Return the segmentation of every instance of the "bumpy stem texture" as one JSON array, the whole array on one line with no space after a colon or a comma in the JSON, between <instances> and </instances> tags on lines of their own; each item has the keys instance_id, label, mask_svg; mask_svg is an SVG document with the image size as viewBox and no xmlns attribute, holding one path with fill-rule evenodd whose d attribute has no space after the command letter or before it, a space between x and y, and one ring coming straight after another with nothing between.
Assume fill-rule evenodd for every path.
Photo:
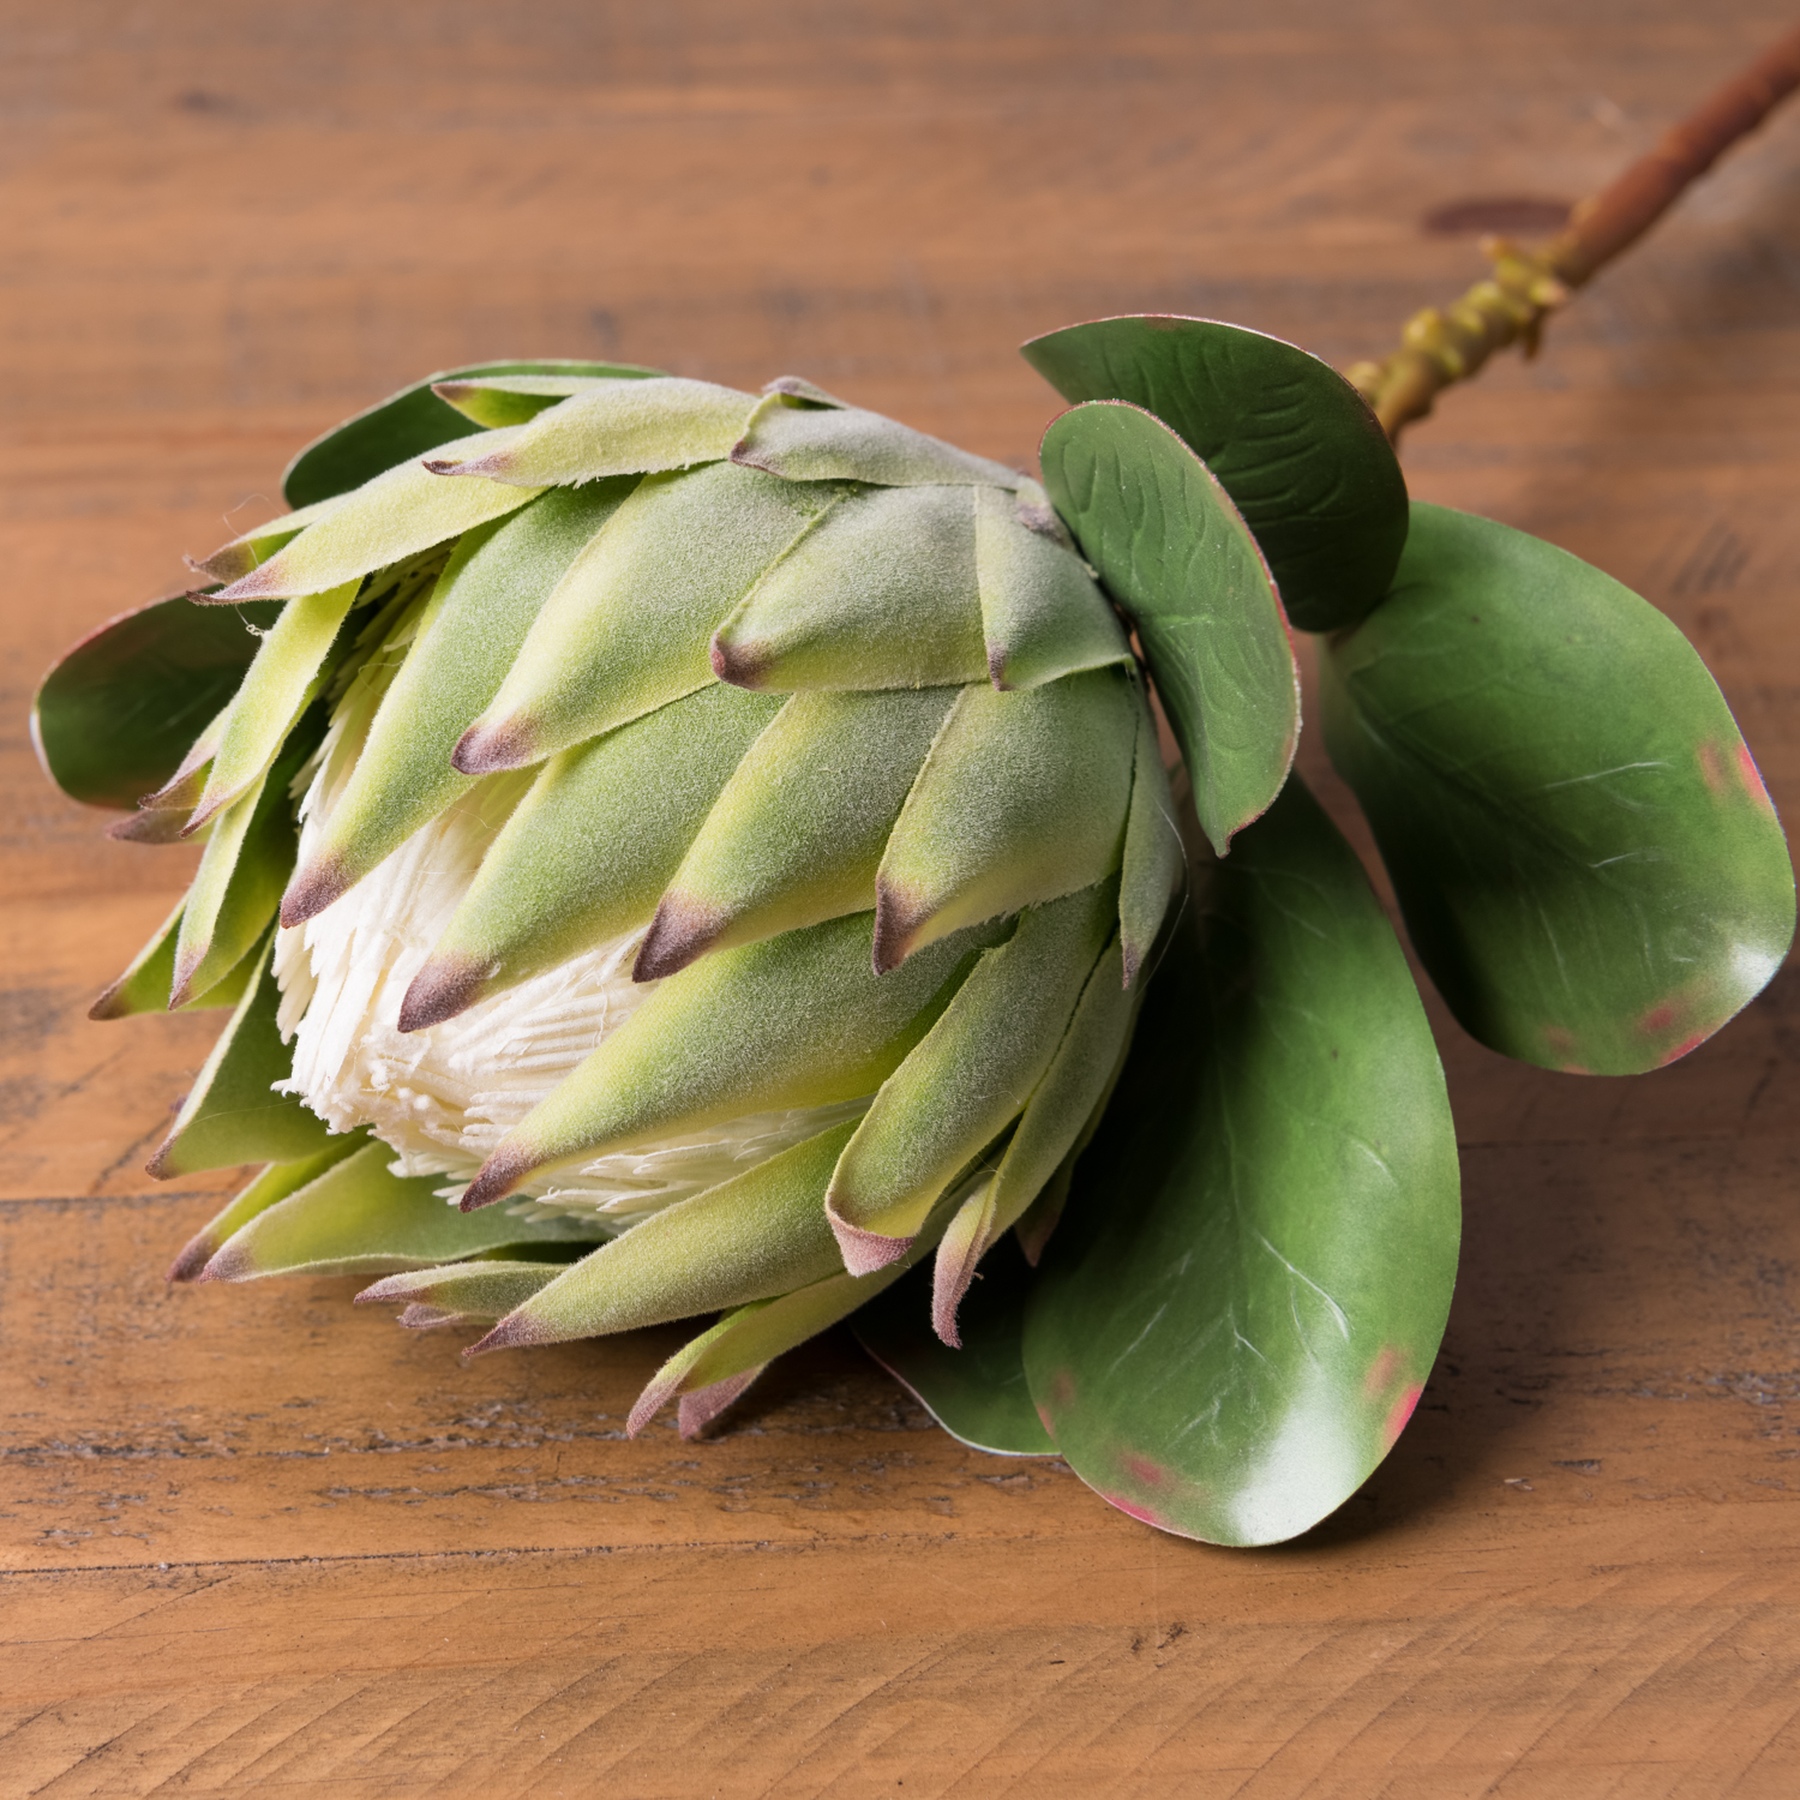
<instances>
[{"instance_id":1,"label":"bumpy stem texture","mask_svg":"<svg viewBox=\"0 0 1800 1800\"><path fill-rule=\"evenodd\" d=\"M1492 272L1446 308L1424 308L1405 324L1400 347L1383 360L1354 364L1345 374L1369 401L1391 439L1408 423L1429 414L1438 391L1477 372L1492 354L1516 342L1534 354L1544 319L1602 267L1636 241L1736 140L1752 131L1800 82L1800 31L1797 27L1719 88L1602 191L1575 206L1563 231L1541 247L1527 248L1493 236L1482 241Z\"/></svg>"}]
</instances>

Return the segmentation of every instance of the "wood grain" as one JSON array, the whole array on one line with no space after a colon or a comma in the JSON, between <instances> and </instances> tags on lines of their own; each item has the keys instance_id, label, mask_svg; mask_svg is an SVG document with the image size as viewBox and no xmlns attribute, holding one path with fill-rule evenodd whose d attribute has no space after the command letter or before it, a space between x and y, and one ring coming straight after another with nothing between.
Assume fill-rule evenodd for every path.
<instances>
[{"instance_id":1,"label":"wood grain","mask_svg":"<svg viewBox=\"0 0 1800 1800\"><path fill-rule=\"evenodd\" d=\"M270 509L285 455L336 417L431 367L506 354L612 355L747 384L793 369L988 454L1024 462L1053 406L1012 346L1070 319L1159 307L1241 319L1348 362L1476 272L1472 244L1421 230L1426 213L1491 195L1571 199L1594 188L1790 17L1776 4L1521 4L1479 19L1408 0L1130 0L576 3L244 6L0 3L0 324L11 355L0 425L0 541L5 559L0 855L0 1795L1166 1795L1323 1800L1778 1800L1800 1766L1800 1080L1800 980L1790 971L1725 1035L1677 1067L1635 1082L1576 1081L1502 1063L1439 1023L1466 1158L1465 1268L1445 1350L1414 1424L1370 1487L1306 1540L1272 1553L1222 1553L1160 1537L1104 1507L1060 1466L967 1453L838 1338L790 1357L715 1443L621 1436L624 1411L672 1333L459 1363L450 1339L404 1337L333 1281L170 1292L160 1271L227 1181L157 1189L139 1168L212 1035L205 1018L88 1025L81 1013L180 890L188 853L113 845L38 778L20 723L37 670L87 624L179 581L180 563ZM1408 440L1415 491L1544 533L1648 593L1702 645L1789 816L1800 816L1800 117L1778 119L1558 321L1538 363L1501 362ZM1305 768L1356 827L1309 739Z\"/></svg>"}]
</instances>

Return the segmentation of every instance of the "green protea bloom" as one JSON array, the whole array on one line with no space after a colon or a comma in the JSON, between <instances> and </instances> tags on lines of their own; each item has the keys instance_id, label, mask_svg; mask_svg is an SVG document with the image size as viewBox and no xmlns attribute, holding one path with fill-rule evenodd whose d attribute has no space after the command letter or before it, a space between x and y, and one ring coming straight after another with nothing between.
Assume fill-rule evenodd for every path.
<instances>
[{"instance_id":1,"label":"green protea bloom","mask_svg":"<svg viewBox=\"0 0 1800 1800\"><path fill-rule=\"evenodd\" d=\"M160 1176L261 1158L277 1162L177 1262L178 1275L234 1280L298 1266L417 1269L373 1291L409 1302L409 1321L495 1317L483 1347L556 1341L754 1303L754 1354L713 1355L714 1387L840 1317L935 1248L937 1330L954 1343L957 1305L983 1252L1021 1218L1067 1161L1119 1067L1142 966L1182 867L1172 797L1126 632L1035 482L789 379L760 397L697 381L614 372L445 380L433 392L468 418L469 433L235 542L200 564L206 607L278 604L236 688L132 823L207 839L190 895L124 985L171 1007L239 995L225 1043L151 1167ZM234 1109L247 1073L258 1110Z\"/></svg>"},{"instance_id":2,"label":"green protea bloom","mask_svg":"<svg viewBox=\"0 0 1800 1800\"><path fill-rule=\"evenodd\" d=\"M1357 1488L1403 1428L1438 1348L1457 1264L1459 1179L1442 1071L1398 941L1349 848L1290 773L1300 721L1290 625L1319 634L1326 746L1367 813L1419 956L1463 1026L1497 1050L1554 1068L1629 1074L1692 1049L1766 983L1792 938L1795 891L1780 826L1725 702L1678 631L1614 581L1518 531L1409 501L1393 453L1356 392L1292 345L1207 321L1121 318L1050 335L1026 353L1075 406L1045 433L1038 482L787 378L756 394L604 364L492 364L420 384L327 435L288 470L290 512L194 565L203 587L102 627L46 678L33 722L46 767L74 798L131 810L117 836L205 845L185 900L93 1010L233 1009L150 1173L258 1164L261 1172L176 1258L175 1280L366 1272L409 1327L485 1326L476 1350L546 1343L718 1313L645 1390L630 1429L679 1396L681 1429L698 1431L773 1357L853 1312L863 1341L961 1437L997 1451L1059 1452L1110 1501L1161 1527L1226 1543L1263 1543L1302 1531ZM1153 679L1181 757L1172 786L1148 699Z\"/></svg>"}]
</instances>

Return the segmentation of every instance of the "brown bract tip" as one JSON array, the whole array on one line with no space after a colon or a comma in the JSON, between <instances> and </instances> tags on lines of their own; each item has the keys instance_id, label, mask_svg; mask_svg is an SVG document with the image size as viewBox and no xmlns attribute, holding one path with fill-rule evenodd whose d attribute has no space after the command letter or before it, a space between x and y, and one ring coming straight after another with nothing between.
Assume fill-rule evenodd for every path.
<instances>
[{"instance_id":1,"label":"brown bract tip","mask_svg":"<svg viewBox=\"0 0 1800 1800\"><path fill-rule=\"evenodd\" d=\"M980 1235L958 1242L955 1232L940 1242L934 1272L932 1310L933 1329L943 1343L954 1350L962 1348L958 1322L959 1309L975 1276L983 1247Z\"/></svg>"},{"instance_id":2,"label":"brown bract tip","mask_svg":"<svg viewBox=\"0 0 1800 1800\"><path fill-rule=\"evenodd\" d=\"M768 458L766 452L759 452L747 437L738 441L731 450L729 460L734 464L775 474L782 473L779 465Z\"/></svg>"},{"instance_id":3,"label":"brown bract tip","mask_svg":"<svg viewBox=\"0 0 1800 1800\"><path fill-rule=\"evenodd\" d=\"M692 1393L682 1395L678 1404L678 1430L684 1440L694 1440L737 1399L755 1380L765 1365L758 1366L713 1383Z\"/></svg>"},{"instance_id":4,"label":"brown bract tip","mask_svg":"<svg viewBox=\"0 0 1800 1800\"><path fill-rule=\"evenodd\" d=\"M323 912L354 884L355 877L339 857L329 856L316 859L296 873L282 897L279 913L281 927L293 929Z\"/></svg>"},{"instance_id":5,"label":"brown bract tip","mask_svg":"<svg viewBox=\"0 0 1800 1800\"><path fill-rule=\"evenodd\" d=\"M171 1134L158 1148L145 1165L145 1172L153 1179L160 1181L170 1180L185 1172L179 1165L174 1156L176 1140L175 1134Z\"/></svg>"},{"instance_id":6,"label":"brown bract tip","mask_svg":"<svg viewBox=\"0 0 1800 1800\"><path fill-rule=\"evenodd\" d=\"M1006 675L1007 649L1002 643L990 640L986 646L986 660L991 686L998 691L1009 691L1011 686Z\"/></svg>"},{"instance_id":7,"label":"brown bract tip","mask_svg":"<svg viewBox=\"0 0 1800 1800\"><path fill-rule=\"evenodd\" d=\"M670 976L700 958L724 928L728 917L720 909L709 907L672 890L665 893L641 943L633 967L633 981L642 983Z\"/></svg>"},{"instance_id":8,"label":"brown bract tip","mask_svg":"<svg viewBox=\"0 0 1800 1800\"><path fill-rule=\"evenodd\" d=\"M192 1237L171 1263L165 1278L170 1283L195 1281L219 1248L218 1240L206 1229Z\"/></svg>"},{"instance_id":9,"label":"brown bract tip","mask_svg":"<svg viewBox=\"0 0 1800 1800\"><path fill-rule=\"evenodd\" d=\"M448 476L467 475L493 477L501 473L507 465L507 459L502 455L491 454L463 461L444 459L425 459L422 464L426 470L434 474Z\"/></svg>"},{"instance_id":10,"label":"brown bract tip","mask_svg":"<svg viewBox=\"0 0 1800 1800\"><path fill-rule=\"evenodd\" d=\"M178 839L184 841L190 838L213 820L238 795L217 790L209 786L178 831Z\"/></svg>"},{"instance_id":11,"label":"brown bract tip","mask_svg":"<svg viewBox=\"0 0 1800 1800\"><path fill-rule=\"evenodd\" d=\"M881 975L899 967L911 952L918 933L930 915L928 907L916 896L878 876L875 924L872 945L872 960L875 973Z\"/></svg>"},{"instance_id":12,"label":"brown bract tip","mask_svg":"<svg viewBox=\"0 0 1800 1800\"><path fill-rule=\"evenodd\" d=\"M100 994L90 1007L87 1016L91 1021L102 1022L130 1015L129 1009L120 1002L126 983L125 977L113 983Z\"/></svg>"},{"instance_id":13,"label":"brown bract tip","mask_svg":"<svg viewBox=\"0 0 1800 1800\"><path fill-rule=\"evenodd\" d=\"M360 1291L353 1298L353 1304L380 1303L410 1299L417 1287L416 1272L408 1271L394 1275L386 1276Z\"/></svg>"},{"instance_id":14,"label":"brown bract tip","mask_svg":"<svg viewBox=\"0 0 1800 1800\"><path fill-rule=\"evenodd\" d=\"M497 1350L519 1347L529 1347L558 1341L556 1334L538 1321L523 1315L522 1311L516 1311L500 1320L479 1340L465 1349L462 1354L465 1360Z\"/></svg>"},{"instance_id":15,"label":"brown bract tip","mask_svg":"<svg viewBox=\"0 0 1800 1800\"><path fill-rule=\"evenodd\" d=\"M910 1237L895 1237L867 1230L849 1223L838 1214L833 1203L827 1200L827 1218L839 1246L847 1273L853 1276L865 1276L886 1268L906 1254L914 1240Z\"/></svg>"},{"instance_id":16,"label":"brown bract tip","mask_svg":"<svg viewBox=\"0 0 1800 1800\"><path fill-rule=\"evenodd\" d=\"M678 1365L674 1372L664 1369L647 1384L629 1414L626 1425L627 1438L635 1438L651 1421L659 1410L678 1390L684 1370Z\"/></svg>"},{"instance_id":17,"label":"brown bract tip","mask_svg":"<svg viewBox=\"0 0 1800 1800\"><path fill-rule=\"evenodd\" d=\"M459 1014L481 997L481 988L491 970L474 959L456 952L432 957L418 972L403 998L397 1025L402 1034L427 1029Z\"/></svg>"},{"instance_id":18,"label":"brown bract tip","mask_svg":"<svg viewBox=\"0 0 1800 1800\"><path fill-rule=\"evenodd\" d=\"M258 1273L252 1255L243 1247L229 1241L217 1251L194 1278L197 1282L204 1283L219 1281L233 1282L252 1278Z\"/></svg>"},{"instance_id":19,"label":"brown bract tip","mask_svg":"<svg viewBox=\"0 0 1800 1800\"><path fill-rule=\"evenodd\" d=\"M759 645L729 642L720 631L714 634L709 647L709 659L715 675L723 683L751 689L760 687L765 679L770 660L767 650Z\"/></svg>"},{"instance_id":20,"label":"brown bract tip","mask_svg":"<svg viewBox=\"0 0 1800 1800\"><path fill-rule=\"evenodd\" d=\"M501 1143L479 1170L461 1198L460 1209L466 1213L494 1204L505 1198L540 1164L540 1160L528 1146L508 1140Z\"/></svg>"},{"instance_id":21,"label":"brown bract tip","mask_svg":"<svg viewBox=\"0 0 1800 1800\"><path fill-rule=\"evenodd\" d=\"M451 764L459 773L475 776L527 766L535 759L534 732L528 719L516 715L492 725L477 722L465 732L452 753Z\"/></svg>"},{"instance_id":22,"label":"brown bract tip","mask_svg":"<svg viewBox=\"0 0 1800 1800\"><path fill-rule=\"evenodd\" d=\"M107 826L105 835L116 840L157 845L175 844L183 840L188 814L184 807L168 808L144 808Z\"/></svg>"},{"instance_id":23,"label":"brown bract tip","mask_svg":"<svg viewBox=\"0 0 1800 1800\"><path fill-rule=\"evenodd\" d=\"M243 600L291 597L279 571L280 560L278 556L257 566L229 584L210 593L189 593L188 599L205 604L229 604Z\"/></svg>"},{"instance_id":24,"label":"brown bract tip","mask_svg":"<svg viewBox=\"0 0 1800 1800\"><path fill-rule=\"evenodd\" d=\"M185 954L179 954L175 965L167 1011L177 1011L195 996L194 980L203 959L204 951L191 951Z\"/></svg>"}]
</instances>

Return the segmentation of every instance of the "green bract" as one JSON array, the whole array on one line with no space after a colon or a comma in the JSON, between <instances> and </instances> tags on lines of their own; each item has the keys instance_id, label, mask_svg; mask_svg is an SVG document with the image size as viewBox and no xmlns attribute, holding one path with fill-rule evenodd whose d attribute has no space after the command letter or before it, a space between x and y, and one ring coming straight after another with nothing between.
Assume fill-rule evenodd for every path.
<instances>
[{"instance_id":1,"label":"green bract","mask_svg":"<svg viewBox=\"0 0 1800 1800\"><path fill-rule=\"evenodd\" d=\"M1426 507L1412 514L1388 443L1345 383L1292 345L1210 321L1123 318L1053 334L1027 352L1076 405L1044 437L1043 484L785 377L759 395L614 364L488 363L423 382L320 439L289 470L290 512L192 565L204 586L103 626L51 671L33 717L45 768L76 799L131 811L116 836L205 844L188 896L94 1009L231 1008L225 1030L150 1167L159 1178L246 1163L261 1172L176 1258L175 1280L367 1272L407 1326L482 1328L481 1351L720 1315L659 1371L630 1418L635 1432L670 1398L695 1433L780 1352L853 1313L865 1342L962 1439L997 1452L1062 1455L1115 1504L1166 1529L1229 1544L1291 1537L1343 1501L1386 1453L1428 1374L1449 1304L1459 1232L1455 1148L1437 1057L1397 941L1345 842L1289 774L1301 721L1289 623L1327 631L1326 742L1368 811L1421 957L1471 1031L1515 1056L1602 1072L1646 1068L1697 1043L1768 980L1794 926L1786 843L1723 699L1672 626L1595 570L1505 528ZM1181 755L1173 782L1160 749L1153 682Z\"/></svg>"}]
</instances>

